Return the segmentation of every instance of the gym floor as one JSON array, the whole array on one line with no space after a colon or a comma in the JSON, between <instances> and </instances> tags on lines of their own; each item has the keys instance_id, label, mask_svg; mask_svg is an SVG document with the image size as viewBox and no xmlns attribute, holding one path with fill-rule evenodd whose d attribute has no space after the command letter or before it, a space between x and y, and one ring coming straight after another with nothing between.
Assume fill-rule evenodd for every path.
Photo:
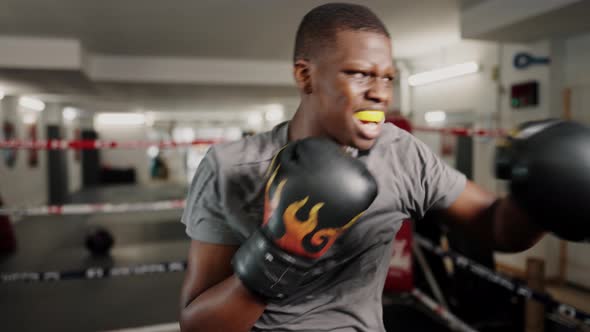
<instances>
[{"instance_id":1,"label":"gym floor","mask_svg":"<svg viewBox=\"0 0 590 332\"><path fill-rule=\"evenodd\" d=\"M0 272L57 271L76 270L93 266L112 267L154 263L186 259L189 243L180 220L181 211L176 210L159 212L70 216L30 217L17 222L15 229L18 241L17 253L0 257ZM25 283L20 282L0 284L0 308L3 331L98 331L173 322L178 320L178 299L183 276L182 271L160 274L120 277L96 280L70 280L57 282ZM157 186L146 188L131 186L115 186L80 192L70 199L72 203L108 202L117 203L175 199L185 196L186 188L170 186ZM116 239L109 258L96 258L91 256L84 246L84 236L94 226L102 226L111 231Z\"/></svg>"}]
</instances>

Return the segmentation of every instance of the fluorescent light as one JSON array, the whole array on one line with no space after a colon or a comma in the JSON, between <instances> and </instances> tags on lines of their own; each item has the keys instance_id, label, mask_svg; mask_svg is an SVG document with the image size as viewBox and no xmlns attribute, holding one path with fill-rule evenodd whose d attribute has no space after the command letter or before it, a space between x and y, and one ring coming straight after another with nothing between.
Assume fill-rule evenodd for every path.
<instances>
[{"instance_id":1,"label":"fluorescent light","mask_svg":"<svg viewBox=\"0 0 590 332\"><path fill-rule=\"evenodd\" d=\"M96 115L95 120L97 125L118 125L137 126L145 124L145 118L144 114L136 113L100 113Z\"/></svg>"},{"instance_id":2,"label":"fluorescent light","mask_svg":"<svg viewBox=\"0 0 590 332\"><path fill-rule=\"evenodd\" d=\"M22 119L23 123L29 125L34 124L37 120L37 115L36 113L28 112L24 112L23 115Z\"/></svg>"},{"instance_id":3,"label":"fluorescent light","mask_svg":"<svg viewBox=\"0 0 590 332\"><path fill-rule=\"evenodd\" d=\"M42 101L38 99L29 97L20 97L19 100L19 105L26 108L36 111L43 111L45 108L45 103Z\"/></svg>"},{"instance_id":4,"label":"fluorescent light","mask_svg":"<svg viewBox=\"0 0 590 332\"><path fill-rule=\"evenodd\" d=\"M271 110L266 112L265 115L265 119L270 122L273 122L282 120L284 116L284 112L281 110L277 110Z\"/></svg>"},{"instance_id":5,"label":"fluorescent light","mask_svg":"<svg viewBox=\"0 0 590 332\"><path fill-rule=\"evenodd\" d=\"M262 115L259 113L251 113L248 115L247 122L250 126L258 126L262 125L263 121L264 121Z\"/></svg>"},{"instance_id":6,"label":"fluorescent light","mask_svg":"<svg viewBox=\"0 0 590 332\"><path fill-rule=\"evenodd\" d=\"M408 81L411 86L416 86L430 83L443 80L460 76L473 73L479 71L479 64L475 62L468 62L466 63L458 64L434 70L412 75L408 79Z\"/></svg>"},{"instance_id":7,"label":"fluorescent light","mask_svg":"<svg viewBox=\"0 0 590 332\"><path fill-rule=\"evenodd\" d=\"M195 136L195 132L192 128L188 127L177 127L172 130L172 137L174 141L181 142L190 142L194 140L196 135Z\"/></svg>"},{"instance_id":8,"label":"fluorescent light","mask_svg":"<svg viewBox=\"0 0 590 332\"><path fill-rule=\"evenodd\" d=\"M150 127L153 127L155 123L156 117L156 116L153 112L149 112L145 114L145 117L146 125Z\"/></svg>"},{"instance_id":9,"label":"fluorescent light","mask_svg":"<svg viewBox=\"0 0 590 332\"><path fill-rule=\"evenodd\" d=\"M430 111L425 113L424 117L426 122L430 124L435 124L444 122L446 119L446 114L445 112L440 110L435 110L437 111Z\"/></svg>"},{"instance_id":10,"label":"fluorescent light","mask_svg":"<svg viewBox=\"0 0 590 332\"><path fill-rule=\"evenodd\" d=\"M65 107L62 112L63 117L65 120L70 122L74 120L78 115L78 109L71 107Z\"/></svg>"},{"instance_id":11,"label":"fluorescent light","mask_svg":"<svg viewBox=\"0 0 590 332\"><path fill-rule=\"evenodd\" d=\"M265 113L265 119L270 122L276 122L281 121L284 117L284 106L280 104L271 104L267 106L267 110Z\"/></svg>"},{"instance_id":12,"label":"fluorescent light","mask_svg":"<svg viewBox=\"0 0 590 332\"><path fill-rule=\"evenodd\" d=\"M147 150L147 155L151 158L155 158L159 153L159 148L156 146L149 146Z\"/></svg>"}]
</instances>

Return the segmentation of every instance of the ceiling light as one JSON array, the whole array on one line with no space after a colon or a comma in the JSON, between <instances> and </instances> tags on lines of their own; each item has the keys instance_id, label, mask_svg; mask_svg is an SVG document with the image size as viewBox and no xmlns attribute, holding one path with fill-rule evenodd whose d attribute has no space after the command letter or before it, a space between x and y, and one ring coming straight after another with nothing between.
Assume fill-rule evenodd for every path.
<instances>
[{"instance_id":1,"label":"ceiling light","mask_svg":"<svg viewBox=\"0 0 590 332\"><path fill-rule=\"evenodd\" d=\"M63 118L67 121L71 122L72 121L77 117L79 112L78 109L71 107L65 107L62 112Z\"/></svg>"},{"instance_id":2,"label":"ceiling light","mask_svg":"<svg viewBox=\"0 0 590 332\"><path fill-rule=\"evenodd\" d=\"M478 63L474 62L468 62L466 63L458 64L438 69L417 74L411 75L408 79L410 86L416 86L452 78L464 75L473 73L478 72L480 67Z\"/></svg>"},{"instance_id":3,"label":"ceiling light","mask_svg":"<svg viewBox=\"0 0 590 332\"><path fill-rule=\"evenodd\" d=\"M172 130L172 137L174 141L179 142L192 142L195 138L195 133L193 129L189 127L177 127Z\"/></svg>"},{"instance_id":4,"label":"ceiling light","mask_svg":"<svg viewBox=\"0 0 590 332\"><path fill-rule=\"evenodd\" d=\"M45 103L42 101L38 99L29 97L20 97L18 102L20 106L36 111L43 111L45 108Z\"/></svg>"},{"instance_id":5,"label":"ceiling light","mask_svg":"<svg viewBox=\"0 0 590 332\"><path fill-rule=\"evenodd\" d=\"M284 106L280 104L272 104L268 105L267 110L265 113L265 119L270 122L277 122L283 120L284 116Z\"/></svg>"},{"instance_id":6,"label":"ceiling light","mask_svg":"<svg viewBox=\"0 0 590 332\"><path fill-rule=\"evenodd\" d=\"M446 119L446 114L445 112L440 110L435 110L437 111L430 111L425 113L424 117L426 122L430 124L436 124L444 122Z\"/></svg>"},{"instance_id":7,"label":"ceiling light","mask_svg":"<svg viewBox=\"0 0 590 332\"><path fill-rule=\"evenodd\" d=\"M97 125L118 125L137 126L145 124L145 118L144 114L136 113L100 113L96 115L95 120Z\"/></svg>"},{"instance_id":8,"label":"ceiling light","mask_svg":"<svg viewBox=\"0 0 590 332\"><path fill-rule=\"evenodd\" d=\"M25 124L30 125L34 124L37 120L37 114L35 113L29 112L25 112L27 113L23 113L22 122Z\"/></svg>"},{"instance_id":9,"label":"ceiling light","mask_svg":"<svg viewBox=\"0 0 590 332\"><path fill-rule=\"evenodd\" d=\"M160 150L159 149L157 146L151 146L147 148L147 153L148 157L152 158L156 158L154 157L158 156Z\"/></svg>"},{"instance_id":10,"label":"ceiling light","mask_svg":"<svg viewBox=\"0 0 590 332\"><path fill-rule=\"evenodd\" d=\"M146 125L150 127L153 127L156 121L156 115L152 112L147 112L146 114L145 112L145 117Z\"/></svg>"},{"instance_id":11,"label":"ceiling light","mask_svg":"<svg viewBox=\"0 0 590 332\"><path fill-rule=\"evenodd\" d=\"M259 113L250 113L248 116L247 121L248 125L253 126L258 126L262 125L263 121L263 118L261 114Z\"/></svg>"}]
</instances>

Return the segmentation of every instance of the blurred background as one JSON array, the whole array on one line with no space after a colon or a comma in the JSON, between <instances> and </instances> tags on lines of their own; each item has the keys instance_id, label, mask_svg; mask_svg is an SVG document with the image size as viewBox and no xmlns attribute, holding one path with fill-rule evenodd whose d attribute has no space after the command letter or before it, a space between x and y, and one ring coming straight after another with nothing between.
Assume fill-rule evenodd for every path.
<instances>
[{"instance_id":1,"label":"blurred background","mask_svg":"<svg viewBox=\"0 0 590 332\"><path fill-rule=\"evenodd\" d=\"M210 140L233 140L261 132L291 118L298 105L298 93L294 85L291 62L295 32L300 19L309 9L327 1L241 0L168 1L0 0L0 140L36 141L50 139L94 139L110 141L193 142L202 140L205 144L171 148L60 150L1 149L0 164L0 197L5 209L77 203L152 201L185 198L187 188ZM369 6L383 19L392 36L397 72L390 117L406 117L414 127L414 133L448 162L485 188L500 195L506 194L506 184L494 178L492 164L496 138L447 136L420 128L509 129L524 121L554 117L590 123L590 0L422 0L351 1ZM189 242L179 221L180 210L148 213L32 217L12 215L18 248L0 256L0 272L72 269L100 264L112 266L185 258ZM0 284L0 316L11 328L6 331L38 330L40 321L50 330L100 330L167 322L176 319L180 275L166 276L169 287L158 290L154 280L115 281L101 280L89 287L76 281L48 286L20 284ZM590 246L563 242L549 236L527 252L511 255L495 254L496 268L517 277L525 275L527 258L536 257L545 261L545 280L554 286L554 294L572 294L568 300L577 307L590 305ZM98 225L107 229L116 240L109 258L88 256L82 240L90 227ZM115 316L122 306L144 309L119 321L95 308L93 316L76 304L89 300ZM36 322L31 317L60 316L59 312L40 314L48 307L70 310L71 321L47 317ZM143 293L155 291L153 302L167 304L145 310ZM47 292L41 303L31 304L32 292ZM110 284L110 296L94 287ZM129 291L127 298L115 290Z\"/></svg>"}]
</instances>

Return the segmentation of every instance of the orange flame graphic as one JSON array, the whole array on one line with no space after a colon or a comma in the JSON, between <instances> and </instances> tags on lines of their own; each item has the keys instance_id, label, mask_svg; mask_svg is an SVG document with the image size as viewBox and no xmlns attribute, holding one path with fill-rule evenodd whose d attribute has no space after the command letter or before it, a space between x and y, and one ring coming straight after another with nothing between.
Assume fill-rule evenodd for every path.
<instances>
[{"instance_id":1,"label":"orange flame graphic","mask_svg":"<svg viewBox=\"0 0 590 332\"><path fill-rule=\"evenodd\" d=\"M326 228L316 231L318 223L318 214L320 210L324 205L324 202L316 203L310 210L307 220L299 220L296 216L297 212L307 204L309 196L303 199L290 204L285 210L282 217L285 227L285 234L280 238L275 240L275 244L284 249L294 254L315 259L323 255L333 244L339 235L354 224L362 214L360 213L343 226L338 228ZM280 201L282 191L288 179L283 179L276 188L271 198L269 193L271 185L274 181L278 172L280 166L278 166L273 173L268 182L266 187L264 220L263 225L267 224L270 217L277 207ZM315 231L315 233L311 236L310 242L312 246L316 248L322 248L318 251L314 250L313 252L303 246L304 238Z\"/></svg>"},{"instance_id":2,"label":"orange flame graphic","mask_svg":"<svg viewBox=\"0 0 590 332\"><path fill-rule=\"evenodd\" d=\"M277 187L272 198L270 198L270 188L276 177L280 167L280 164L274 171L268 181L266 185L265 192L265 199L263 221L263 225L267 224L273 212L279 204L280 200L281 193L287 180L285 179L282 180Z\"/></svg>"}]
</instances>

